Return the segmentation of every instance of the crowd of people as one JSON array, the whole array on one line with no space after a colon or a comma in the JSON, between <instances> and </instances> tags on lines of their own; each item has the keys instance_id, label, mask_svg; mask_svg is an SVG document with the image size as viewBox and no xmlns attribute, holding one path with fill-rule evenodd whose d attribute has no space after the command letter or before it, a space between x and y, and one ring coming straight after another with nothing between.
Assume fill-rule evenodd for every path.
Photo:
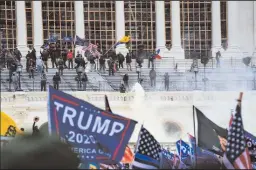
<instances>
[{"instance_id":1,"label":"crowd of people","mask_svg":"<svg viewBox=\"0 0 256 170\"><path fill-rule=\"evenodd\" d=\"M75 54L74 50L67 48L61 48L59 43L51 43L42 45L39 56L36 55L37 53L34 47L30 47L30 49L25 57L26 61L24 66L26 71L28 74L30 79L34 79L36 75L41 78L41 91L46 91L46 85L48 81L47 73L49 68L48 60L52 61L51 62L51 68L55 68L58 70L54 76L52 77L53 85L56 89L59 89L59 85L61 82L61 78L64 74L64 69L76 69L77 75L74 80L77 81L77 89L82 90L86 90L88 79L85 69L89 66L91 72L98 71L103 75L107 70L109 76L115 76L115 73L122 69L126 69L127 73L124 75L123 80L120 85L120 91L124 92L128 91L129 87L129 77L128 73L132 71L132 59L136 59L137 67L141 67L146 56L148 60L148 68L151 68L150 72L149 72L150 84L153 89L156 85L156 79L157 75L154 66L154 53L150 53L149 55L144 53L144 50L140 49L137 52L135 56L129 53L125 56L121 53L116 54L115 50L111 50L104 55L99 56L95 56L88 51L83 53L83 51L79 51ZM0 57L0 65L1 69L7 68L9 71L9 83L13 85L13 89L16 91L18 89L19 77L17 73L17 69L18 65L22 65L21 61L22 55L20 51L16 48L13 50L6 50L2 49ZM165 90L169 90L169 76L165 77L164 79L165 83ZM143 79L139 79L138 82L142 84ZM107 64L108 70L106 67Z\"/></svg>"}]
</instances>

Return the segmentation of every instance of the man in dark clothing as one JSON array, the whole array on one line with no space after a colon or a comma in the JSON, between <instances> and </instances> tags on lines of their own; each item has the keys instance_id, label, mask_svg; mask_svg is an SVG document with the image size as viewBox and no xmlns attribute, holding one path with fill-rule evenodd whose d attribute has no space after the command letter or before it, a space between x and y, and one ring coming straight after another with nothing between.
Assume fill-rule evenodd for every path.
<instances>
[{"instance_id":1,"label":"man in dark clothing","mask_svg":"<svg viewBox=\"0 0 256 170\"><path fill-rule=\"evenodd\" d=\"M39 121L39 117L35 117L34 120L34 122L32 128L32 135L34 136L35 135L39 135L39 130L37 125L36 127L36 123Z\"/></svg>"},{"instance_id":2,"label":"man in dark clothing","mask_svg":"<svg viewBox=\"0 0 256 170\"><path fill-rule=\"evenodd\" d=\"M10 60L9 74L9 83L13 82L12 81L12 78L11 80L13 72L15 72L17 68L17 64L14 59L11 61Z\"/></svg>"},{"instance_id":3,"label":"man in dark clothing","mask_svg":"<svg viewBox=\"0 0 256 170\"><path fill-rule=\"evenodd\" d=\"M52 68L55 68L55 65L57 69L57 62L56 61L58 57L57 55L57 51L55 48L53 51L52 49L50 56L51 54L51 58Z\"/></svg>"},{"instance_id":4,"label":"man in dark clothing","mask_svg":"<svg viewBox=\"0 0 256 170\"><path fill-rule=\"evenodd\" d=\"M216 63L217 67L220 67L220 60L221 54L219 50L216 54L216 59L217 65Z\"/></svg>"},{"instance_id":5,"label":"man in dark clothing","mask_svg":"<svg viewBox=\"0 0 256 170\"><path fill-rule=\"evenodd\" d=\"M61 81L61 80L60 76L58 72L55 72L57 73L53 76L53 80L54 88L58 90L59 90L59 84Z\"/></svg>"},{"instance_id":6,"label":"man in dark clothing","mask_svg":"<svg viewBox=\"0 0 256 170\"><path fill-rule=\"evenodd\" d=\"M129 87L129 86L128 82L129 78L128 74L125 74L123 78L124 84L127 90Z\"/></svg>"},{"instance_id":7,"label":"man in dark clothing","mask_svg":"<svg viewBox=\"0 0 256 170\"><path fill-rule=\"evenodd\" d=\"M66 64L67 59L67 55L68 51L67 49L63 49L61 56L62 54L62 58L64 63L64 67L67 68L68 68Z\"/></svg>"},{"instance_id":8,"label":"man in dark clothing","mask_svg":"<svg viewBox=\"0 0 256 170\"><path fill-rule=\"evenodd\" d=\"M157 55L153 53L149 55L148 56L148 68L150 68L150 63L152 66L153 69L154 67L154 63L155 57L153 56Z\"/></svg>"},{"instance_id":9,"label":"man in dark clothing","mask_svg":"<svg viewBox=\"0 0 256 170\"><path fill-rule=\"evenodd\" d=\"M119 54L117 56L119 64L119 66L117 67L121 68L122 67L123 69L123 63L125 59L123 55L123 53L122 55L119 51Z\"/></svg>"},{"instance_id":10,"label":"man in dark clothing","mask_svg":"<svg viewBox=\"0 0 256 170\"><path fill-rule=\"evenodd\" d=\"M49 51L45 49L44 49L42 53L40 50L42 60L44 64L44 66L46 70L47 73L48 71L48 63Z\"/></svg>"},{"instance_id":11,"label":"man in dark clothing","mask_svg":"<svg viewBox=\"0 0 256 170\"><path fill-rule=\"evenodd\" d=\"M95 67L96 67L95 63L95 59L97 59L93 56L91 56L90 59L90 69L91 73L93 71L95 71Z\"/></svg>"},{"instance_id":12,"label":"man in dark clothing","mask_svg":"<svg viewBox=\"0 0 256 170\"><path fill-rule=\"evenodd\" d=\"M75 60L76 65L77 64L75 68L76 70L82 63L82 56L79 52L78 50Z\"/></svg>"},{"instance_id":13,"label":"man in dark clothing","mask_svg":"<svg viewBox=\"0 0 256 170\"><path fill-rule=\"evenodd\" d=\"M62 74L63 76L64 62L62 58L61 57L58 61L58 70L61 76Z\"/></svg>"},{"instance_id":14,"label":"man in dark clothing","mask_svg":"<svg viewBox=\"0 0 256 170\"><path fill-rule=\"evenodd\" d=\"M104 72L105 74L105 63L106 59L105 61L105 56L101 56L99 60L100 66L100 72Z\"/></svg>"},{"instance_id":15,"label":"man in dark clothing","mask_svg":"<svg viewBox=\"0 0 256 170\"><path fill-rule=\"evenodd\" d=\"M166 91L169 91L169 74L166 72L164 76L165 88Z\"/></svg>"},{"instance_id":16,"label":"man in dark clothing","mask_svg":"<svg viewBox=\"0 0 256 170\"><path fill-rule=\"evenodd\" d=\"M29 72L29 76L30 80L32 78L34 78L34 77L35 63L33 59L30 59L28 65Z\"/></svg>"},{"instance_id":17,"label":"man in dark clothing","mask_svg":"<svg viewBox=\"0 0 256 170\"><path fill-rule=\"evenodd\" d=\"M110 59L108 60L109 72L109 76L113 75L114 77L114 62L110 56Z\"/></svg>"},{"instance_id":18,"label":"man in dark clothing","mask_svg":"<svg viewBox=\"0 0 256 170\"><path fill-rule=\"evenodd\" d=\"M15 48L14 53L15 56L20 63L22 57L21 52L17 49L19 48Z\"/></svg>"},{"instance_id":19,"label":"man in dark clothing","mask_svg":"<svg viewBox=\"0 0 256 170\"><path fill-rule=\"evenodd\" d=\"M47 79L46 75L43 71L41 79L41 91L46 91L46 87Z\"/></svg>"},{"instance_id":20,"label":"man in dark clothing","mask_svg":"<svg viewBox=\"0 0 256 170\"><path fill-rule=\"evenodd\" d=\"M155 87L156 85L156 72L153 67L150 71L149 75L151 83L151 87Z\"/></svg>"},{"instance_id":21,"label":"man in dark clothing","mask_svg":"<svg viewBox=\"0 0 256 170\"><path fill-rule=\"evenodd\" d=\"M26 56L26 71L29 72L29 62L31 58L32 60L32 56L29 50L28 53Z\"/></svg>"},{"instance_id":22,"label":"man in dark clothing","mask_svg":"<svg viewBox=\"0 0 256 170\"><path fill-rule=\"evenodd\" d=\"M36 61L36 51L34 47L32 47L31 56L34 61Z\"/></svg>"},{"instance_id":23,"label":"man in dark clothing","mask_svg":"<svg viewBox=\"0 0 256 170\"><path fill-rule=\"evenodd\" d=\"M120 85L120 93L125 93L126 91L125 85L122 83Z\"/></svg>"},{"instance_id":24,"label":"man in dark clothing","mask_svg":"<svg viewBox=\"0 0 256 170\"><path fill-rule=\"evenodd\" d=\"M84 91L86 91L88 79L87 74L84 72L82 76L83 88Z\"/></svg>"},{"instance_id":25,"label":"man in dark clothing","mask_svg":"<svg viewBox=\"0 0 256 170\"><path fill-rule=\"evenodd\" d=\"M127 69L128 71L132 71L131 65L132 59L130 53L127 53L126 57L126 61Z\"/></svg>"}]
</instances>

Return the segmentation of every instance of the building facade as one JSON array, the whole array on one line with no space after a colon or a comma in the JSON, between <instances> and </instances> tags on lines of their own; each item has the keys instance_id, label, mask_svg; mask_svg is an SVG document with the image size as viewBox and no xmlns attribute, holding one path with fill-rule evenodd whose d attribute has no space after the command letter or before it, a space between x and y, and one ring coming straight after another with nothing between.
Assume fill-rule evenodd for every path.
<instances>
[{"instance_id":1,"label":"building facade","mask_svg":"<svg viewBox=\"0 0 256 170\"><path fill-rule=\"evenodd\" d=\"M127 46L130 51L136 51L138 46L143 44L146 51L153 51L160 48L163 52L168 51L171 57L182 59L187 58L193 58L192 53L195 51L199 53L201 57L210 56L219 50L228 57L250 56L254 54L256 45L256 2L250 1L182 1L15 1L0 1L0 25L2 34L1 43L4 48L11 49L18 47L24 54L32 44L38 52L41 45L48 40L50 34L58 35L61 46L72 46L72 43L63 41L63 37L75 37L75 35L88 40L94 44L99 44L103 52L111 48L119 39L125 35L130 35L132 40Z\"/></svg>"}]
</instances>

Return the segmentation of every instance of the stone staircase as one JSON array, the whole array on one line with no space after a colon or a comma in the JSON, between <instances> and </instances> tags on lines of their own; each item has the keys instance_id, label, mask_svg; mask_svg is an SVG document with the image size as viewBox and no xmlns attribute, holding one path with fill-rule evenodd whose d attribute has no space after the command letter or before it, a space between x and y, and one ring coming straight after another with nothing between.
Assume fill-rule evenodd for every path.
<instances>
[{"instance_id":1,"label":"stone staircase","mask_svg":"<svg viewBox=\"0 0 256 170\"><path fill-rule=\"evenodd\" d=\"M87 91L111 91L113 90L105 80L96 72L88 72L87 75L89 80L87 86ZM77 82L75 81L75 77L77 74L75 70L76 69L67 70L69 69L64 69L63 74L64 74L61 78L61 82L59 86L59 90L66 91L77 91ZM21 75L21 89L24 91L39 91L41 90L40 83L40 77L38 73L35 73L34 79L29 79L29 75L24 69ZM1 71L1 91L8 91L9 89L9 70L5 69ZM52 69L50 68L46 74L47 76L47 82L49 85L53 85L53 83L52 79L57 70L58 69ZM11 84L11 88L13 89L13 87Z\"/></svg>"}]
</instances>

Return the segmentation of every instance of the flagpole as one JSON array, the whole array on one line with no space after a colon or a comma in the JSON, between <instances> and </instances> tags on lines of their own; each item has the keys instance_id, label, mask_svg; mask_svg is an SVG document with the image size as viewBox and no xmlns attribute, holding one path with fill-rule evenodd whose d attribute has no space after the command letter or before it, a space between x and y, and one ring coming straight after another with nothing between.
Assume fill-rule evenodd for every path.
<instances>
[{"instance_id":1,"label":"flagpole","mask_svg":"<svg viewBox=\"0 0 256 170\"><path fill-rule=\"evenodd\" d=\"M116 43L104 54L103 55L107 54L118 42Z\"/></svg>"},{"instance_id":2,"label":"flagpole","mask_svg":"<svg viewBox=\"0 0 256 170\"><path fill-rule=\"evenodd\" d=\"M197 144L197 137L195 127L195 107L193 104L193 122L194 130L195 144L194 150L195 154L194 152L195 160L195 170L197 167L197 146L196 148Z\"/></svg>"}]
</instances>

